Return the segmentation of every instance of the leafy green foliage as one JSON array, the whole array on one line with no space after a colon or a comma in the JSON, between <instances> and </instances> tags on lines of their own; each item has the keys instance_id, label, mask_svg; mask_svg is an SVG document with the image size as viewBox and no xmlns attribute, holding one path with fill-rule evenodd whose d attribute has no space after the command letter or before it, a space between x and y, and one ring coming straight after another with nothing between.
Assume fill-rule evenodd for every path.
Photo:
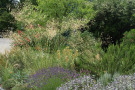
<instances>
[{"instance_id":1,"label":"leafy green foliage","mask_svg":"<svg viewBox=\"0 0 135 90\"><path fill-rule=\"evenodd\" d=\"M90 12L93 12L92 5L91 3L86 2L83 0L67 0L69 1L65 0L61 1L62 0L37 0L38 4L38 8L44 13L48 16L49 20L51 18L55 18L56 20L56 18L61 20L63 17L63 16L74 15L79 17L80 18L85 17L89 16L87 17L92 17L89 15L93 14Z\"/></svg>"},{"instance_id":2,"label":"leafy green foliage","mask_svg":"<svg viewBox=\"0 0 135 90\"><path fill-rule=\"evenodd\" d=\"M98 0L94 7L94 10L96 10L96 14L93 20L88 23L89 27L89 31L94 33L96 37L97 36L99 37L102 33L103 38L102 39L103 42L107 42L105 38L107 38L112 37L112 41L115 43L120 40L123 36L123 34L125 31L129 31L130 29L135 28L134 25L135 27L135 9L134 11L135 5L135 1L127 0L111 0L113 1L108 0L104 0L100 1Z\"/></svg>"}]
</instances>

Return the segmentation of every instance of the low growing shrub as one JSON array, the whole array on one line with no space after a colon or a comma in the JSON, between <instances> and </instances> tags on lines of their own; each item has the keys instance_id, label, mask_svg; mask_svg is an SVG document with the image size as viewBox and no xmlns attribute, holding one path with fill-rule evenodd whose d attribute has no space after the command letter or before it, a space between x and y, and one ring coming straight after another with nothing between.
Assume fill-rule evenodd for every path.
<instances>
[{"instance_id":1,"label":"low growing shrub","mask_svg":"<svg viewBox=\"0 0 135 90\"><path fill-rule=\"evenodd\" d=\"M132 75L121 75L115 78L114 77L114 81L108 84L105 89L108 90L115 90L113 89L122 90L134 90L135 88L134 84L135 86L135 74Z\"/></svg>"},{"instance_id":2,"label":"low growing shrub","mask_svg":"<svg viewBox=\"0 0 135 90\"><path fill-rule=\"evenodd\" d=\"M43 68L39 70L34 74L29 76L28 82L26 83L28 83L28 87L31 88L36 88L40 90L47 90L45 89L49 90L53 90L57 88L55 87L57 87L62 83L66 81L71 80L74 78L76 78L80 76L80 74L79 74L75 71L71 71L67 69L63 69L65 68L54 66L56 67Z\"/></svg>"},{"instance_id":3,"label":"low growing shrub","mask_svg":"<svg viewBox=\"0 0 135 90\"><path fill-rule=\"evenodd\" d=\"M134 87L135 83L135 74L131 75L117 75L119 74L116 75L117 77L114 76L113 80L109 83L107 84L109 85L104 86L101 81L97 81L97 84L94 80L93 77L89 76L85 76L85 74L83 77L77 78L68 82L65 82L67 83L60 85L62 86L57 87L57 90L68 90L72 89L77 90L116 90L114 89L121 90L134 90L135 86Z\"/></svg>"},{"instance_id":4,"label":"low growing shrub","mask_svg":"<svg viewBox=\"0 0 135 90\"><path fill-rule=\"evenodd\" d=\"M84 75L84 76L74 79L65 83L58 87L57 88L56 90L100 90L101 89L102 90L102 84L100 83L96 83L96 81L92 78L94 77Z\"/></svg>"},{"instance_id":5,"label":"low growing shrub","mask_svg":"<svg viewBox=\"0 0 135 90\"><path fill-rule=\"evenodd\" d=\"M101 72L106 71L109 73L111 73L113 76L114 72L119 72L117 73L124 74L133 73L135 70L134 65L135 67L134 63L135 65L135 51L134 53L135 49L135 46L133 45L129 46L124 44L125 43L121 43L119 47L119 45L115 45L114 47L114 45L110 45L107 50L107 51L104 55L102 60L100 64L101 64L101 68L100 70Z\"/></svg>"}]
</instances>

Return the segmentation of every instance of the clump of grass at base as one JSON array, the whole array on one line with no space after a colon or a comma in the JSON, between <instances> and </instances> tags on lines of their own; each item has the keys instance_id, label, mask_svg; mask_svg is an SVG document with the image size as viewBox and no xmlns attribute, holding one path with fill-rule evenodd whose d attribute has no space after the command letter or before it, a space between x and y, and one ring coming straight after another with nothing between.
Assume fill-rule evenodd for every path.
<instances>
[{"instance_id":1,"label":"clump of grass at base","mask_svg":"<svg viewBox=\"0 0 135 90\"><path fill-rule=\"evenodd\" d=\"M53 55L47 53L43 53L45 52L41 50L40 51L34 50L33 49L29 47L30 48L24 49L25 48L20 48L14 52L11 52L8 57L9 58L6 58L13 67L14 65L14 69L21 70L26 69L24 70L28 70L26 71L30 70L34 71L39 69L43 67L53 66L52 65L54 64L55 66L56 62L53 58L54 58Z\"/></svg>"}]
</instances>

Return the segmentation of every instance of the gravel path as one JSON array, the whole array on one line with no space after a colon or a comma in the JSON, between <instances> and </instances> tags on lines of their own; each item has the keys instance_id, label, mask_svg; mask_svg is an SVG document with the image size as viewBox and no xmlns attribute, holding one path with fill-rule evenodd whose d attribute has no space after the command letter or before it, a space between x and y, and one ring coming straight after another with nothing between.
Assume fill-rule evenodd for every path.
<instances>
[{"instance_id":1,"label":"gravel path","mask_svg":"<svg viewBox=\"0 0 135 90\"><path fill-rule=\"evenodd\" d=\"M0 90L3 90L5 89L2 89L0 86Z\"/></svg>"},{"instance_id":2,"label":"gravel path","mask_svg":"<svg viewBox=\"0 0 135 90\"><path fill-rule=\"evenodd\" d=\"M11 43L14 41L8 38L0 38L0 54L5 54L5 51L10 51L11 47ZM5 90L1 88L1 87L0 85L0 90Z\"/></svg>"},{"instance_id":3,"label":"gravel path","mask_svg":"<svg viewBox=\"0 0 135 90\"><path fill-rule=\"evenodd\" d=\"M0 38L0 52L1 54L5 54L5 51L10 51L11 47L11 43L14 41L8 38Z\"/></svg>"}]
</instances>

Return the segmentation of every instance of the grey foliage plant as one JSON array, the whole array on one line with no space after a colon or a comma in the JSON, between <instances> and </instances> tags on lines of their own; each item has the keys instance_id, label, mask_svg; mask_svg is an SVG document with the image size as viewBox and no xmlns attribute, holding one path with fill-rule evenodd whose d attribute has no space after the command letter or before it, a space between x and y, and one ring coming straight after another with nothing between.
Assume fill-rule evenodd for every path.
<instances>
[{"instance_id":1,"label":"grey foliage plant","mask_svg":"<svg viewBox=\"0 0 135 90\"><path fill-rule=\"evenodd\" d=\"M108 90L135 90L135 73L132 75L122 75L118 77L115 78L113 82L108 84L105 89Z\"/></svg>"},{"instance_id":2,"label":"grey foliage plant","mask_svg":"<svg viewBox=\"0 0 135 90\"><path fill-rule=\"evenodd\" d=\"M96 84L95 80L90 76L86 76L84 75L83 77L77 78L68 82L67 81L64 85L63 83L60 87L57 87L57 90L135 90L135 73L132 75L120 75L117 73L114 74L112 78L113 82L112 80L111 82L107 84L107 86L104 85L102 79L106 80L105 79L105 77L108 77L107 80L111 78L111 75L107 73L106 73L101 77L102 78L98 80Z\"/></svg>"},{"instance_id":3,"label":"grey foliage plant","mask_svg":"<svg viewBox=\"0 0 135 90\"><path fill-rule=\"evenodd\" d=\"M85 76L78 78L77 78L66 83L61 85L61 87L59 87L55 90L97 90L102 89L102 85L103 86L101 83L97 83L96 85L96 81L90 76L83 75Z\"/></svg>"}]
</instances>

